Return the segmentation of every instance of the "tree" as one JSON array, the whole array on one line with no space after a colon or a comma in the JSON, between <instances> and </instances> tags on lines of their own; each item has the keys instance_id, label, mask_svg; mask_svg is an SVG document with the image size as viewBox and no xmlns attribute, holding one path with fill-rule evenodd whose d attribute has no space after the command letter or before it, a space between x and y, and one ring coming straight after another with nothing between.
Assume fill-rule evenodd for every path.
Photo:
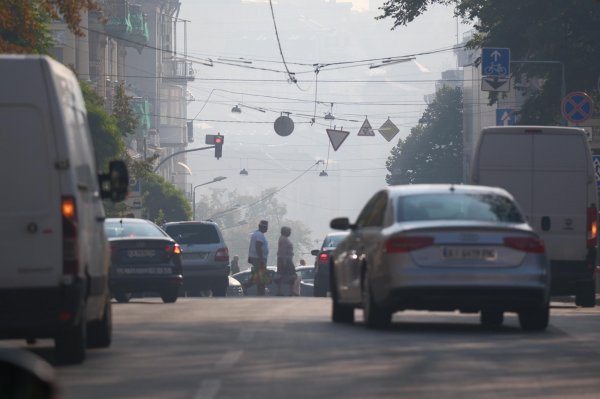
<instances>
[{"instance_id":1,"label":"tree","mask_svg":"<svg viewBox=\"0 0 600 399\"><path fill-rule=\"evenodd\" d=\"M409 136L404 140L400 139L397 145L391 150L391 154L386 163L389 173L386 177L386 182L391 185L398 184L431 183L461 183L463 173L462 168L463 147L462 134L462 93L460 88L443 87L436 93L436 97L428 107L419 121L418 125L411 129Z\"/></svg>"},{"instance_id":2,"label":"tree","mask_svg":"<svg viewBox=\"0 0 600 399\"><path fill-rule=\"evenodd\" d=\"M85 32L79 27L83 11L99 11L100 7L96 0L4 0L0 10L0 53L46 53L53 41L49 32L49 25L52 20L63 20L72 32L79 36L83 36Z\"/></svg>"},{"instance_id":3,"label":"tree","mask_svg":"<svg viewBox=\"0 0 600 399\"><path fill-rule=\"evenodd\" d=\"M291 239L294 244L295 262L298 263L300 258L308 258L312 245L310 228L300 221L284 218L287 212L285 204L279 202L275 196L277 190L273 188L263 191L259 196L242 195L235 191L228 191L224 189L211 189L210 195L204 195L197 202L197 211L198 219L209 219L215 221L220 226L229 249L230 256L239 255L241 260L240 266L243 270L247 258L250 235L256 230L260 220L264 219L269 221L269 229L266 235L269 245L269 256L268 261L270 265L274 265L276 260L277 244L282 226L289 226L292 230Z\"/></svg>"},{"instance_id":4,"label":"tree","mask_svg":"<svg viewBox=\"0 0 600 399\"><path fill-rule=\"evenodd\" d=\"M114 102L113 107L112 114L117 121L118 128L123 136L134 133L138 124L138 118L135 114L131 105L132 97L127 95L125 91L125 84L122 80L115 88Z\"/></svg>"},{"instance_id":5,"label":"tree","mask_svg":"<svg viewBox=\"0 0 600 399\"><path fill-rule=\"evenodd\" d=\"M562 63L564 67L566 86L564 91L584 91L597 97L598 65L600 61L600 48L597 44L597 39L600 35L600 2L596 0L579 0L575 3L562 0L514 0L492 1L454 0L387 0L381 8L383 14L377 19L390 18L394 20L393 27L406 25L427 10L428 6L435 4L454 5L457 16L475 23L476 35L467 45L472 48L489 47L509 47L512 61L530 61L526 63L513 62L511 68L514 84L523 88L528 97L520 112L521 124L557 124L561 118L560 108ZM541 90L526 89L527 76L544 78L545 83ZM497 97L490 93L490 102L495 102ZM549 65L543 61L558 61Z\"/></svg>"}]
</instances>

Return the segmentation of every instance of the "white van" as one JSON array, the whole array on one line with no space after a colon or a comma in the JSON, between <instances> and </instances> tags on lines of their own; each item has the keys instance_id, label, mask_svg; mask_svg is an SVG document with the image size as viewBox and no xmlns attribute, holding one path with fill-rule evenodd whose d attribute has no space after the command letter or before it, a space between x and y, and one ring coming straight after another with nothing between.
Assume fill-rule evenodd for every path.
<instances>
[{"instance_id":1,"label":"white van","mask_svg":"<svg viewBox=\"0 0 600 399\"><path fill-rule=\"evenodd\" d=\"M31 342L38 338L54 338L57 361L64 363L78 363L84 360L86 347L107 347L111 340L111 310L108 277L110 254L103 226L105 217L102 198L123 199L126 193L128 180L125 164L120 161L112 162L109 174L98 175L87 120L85 105L77 79L67 67L45 56L0 55L0 180L3 186L0 198L0 338L24 338Z\"/></svg>"},{"instance_id":2,"label":"white van","mask_svg":"<svg viewBox=\"0 0 600 399\"><path fill-rule=\"evenodd\" d=\"M551 295L576 295L576 305L592 308L595 304L595 268L597 261L597 188L591 153L584 130L579 128L538 126L509 126L505 127L488 127L483 129L474 156L471 183L506 188L519 203L530 224L540 235L545 242L551 265L552 280Z\"/></svg>"}]
</instances>

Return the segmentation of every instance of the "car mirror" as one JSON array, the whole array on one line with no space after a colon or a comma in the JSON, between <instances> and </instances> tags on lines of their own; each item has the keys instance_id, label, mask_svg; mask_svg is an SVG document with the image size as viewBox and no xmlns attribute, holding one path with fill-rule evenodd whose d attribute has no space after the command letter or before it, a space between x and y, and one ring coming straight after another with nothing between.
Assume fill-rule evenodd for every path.
<instances>
[{"instance_id":1,"label":"car mirror","mask_svg":"<svg viewBox=\"0 0 600 399\"><path fill-rule=\"evenodd\" d=\"M9 348L0 349L0 397L8 399L52 399L57 397L58 391L53 368L45 361L39 357L28 351Z\"/></svg>"},{"instance_id":2,"label":"car mirror","mask_svg":"<svg viewBox=\"0 0 600 399\"><path fill-rule=\"evenodd\" d=\"M351 228L351 225L348 218L344 217L339 218L331 219L330 226L332 229L341 230L346 230Z\"/></svg>"},{"instance_id":3,"label":"car mirror","mask_svg":"<svg viewBox=\"0 0 600 399\"><path fill-rule=\"evenodd\" d=\"M99 181L101 194L101 198L110 199L114 202L119 202L124 200L127 196L129 185L129 175L127 167L124 161L115 160L109 163L109 173L105 174L99 174Z\"/></svg>"},{"instance_id":4,"label":"car mirror","mask_svg":"<svg viewBox=\"0 0 600 399\"><path fill-rule=\"evenodd\" d=\"M311 251L311 255L316 256L319 254L320 250L316 249L315 249Z\"/></svg>"}]
</instances>

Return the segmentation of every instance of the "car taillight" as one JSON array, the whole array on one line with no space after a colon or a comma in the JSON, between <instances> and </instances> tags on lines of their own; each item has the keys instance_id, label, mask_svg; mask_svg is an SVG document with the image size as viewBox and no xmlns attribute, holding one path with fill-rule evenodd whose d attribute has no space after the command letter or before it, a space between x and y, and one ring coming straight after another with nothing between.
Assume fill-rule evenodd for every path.
<instances>
[{"instance_id":1,"label":"car taillight","mask_svg":"<svg viewBox=\"0 0 600 399\"><path fill-rule=\"evenodd\" d=\"M545 246L542 240L532 237L504 237L504 245L507 247L529 253L545 253Z\"/></svg>"},{"instance_id":2,"label":"car taillight","mask_svg":"<svg viewBox=\"0 0 600 399\"><path fill-rule=\"evenodd\" d=\"M592 248L597 245L598 223L597 212L597 208L594 206L592 206L587 208L587 247Z\"/></svg>"},{"instance_id":3,"label":"car taillight","mask_svg":"<svg viewBox=\"0 0 600 399\"><path fill-rule=\"evenodd\" d=\"M68 275L77 275L79 272L78 235L78 228L76 206L75 198L70 196L63 196L61 202L63 244L63 274Z\"/></svg>"},{"instance_id":4,"label":"car taillight","mask_svg":"<svg viewBox=\"0 0 600 399\"><path fill-rule=\"evenodd\" d=\"M319 256L319 262L327 262L329 258L329 254L325 253L321 253Z\"/></svg>"},{"instance_id":5,"label":"car taillight","mask_svg":"<svg viewBox=\"0 0 600 399\"><path fill-rule=\"evenodd\" d=\"M165 247L165 251L169 253L177 254L181 254L181 248L179 244L172 244L174 245L169 245Z\"/></svg>"},{"instance_id":6,"label":"car taillight","mask_svg":"<svg viewBox=\"0 0 600 399\"><path fill-rule=\"evenodd\" d=\"M427 247L433 245L434 241L433 237L425 236L398 236L388 239L385 243L385 251L389 253L402 253L409 252Z\"/></svg>"},{"instance_id":7,"label":"car taillight","mask_svg":"<svg viewBox=\"0 0 600 399\"><path fill-rule=\"evenodd\" d=\"M225 247L217 250L215 254L215 261L224 261L229 262L229 256L228 249L229 248Z\"/></svg>"}]
</instances>

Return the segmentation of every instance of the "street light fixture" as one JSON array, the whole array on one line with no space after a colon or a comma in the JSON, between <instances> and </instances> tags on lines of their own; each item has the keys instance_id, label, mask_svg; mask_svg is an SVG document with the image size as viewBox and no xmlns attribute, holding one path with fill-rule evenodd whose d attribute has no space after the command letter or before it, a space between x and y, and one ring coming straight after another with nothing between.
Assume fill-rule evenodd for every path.
<instances>
[{"instance_id":1,"label":"street light fixture","mask_svg":"<svg viewBox=\"0 0 600 399\"><path fill-rule=\"evenodd\" d=\"M210 184L221 181L226 179L228 177L221 176L219 176L214 178L211 181L199 184L193 187L193 202L192 200L193 206L193 218L192 220L196 221L196 209L195 192L198 187Z\"/></svg>"}]
</instances>

